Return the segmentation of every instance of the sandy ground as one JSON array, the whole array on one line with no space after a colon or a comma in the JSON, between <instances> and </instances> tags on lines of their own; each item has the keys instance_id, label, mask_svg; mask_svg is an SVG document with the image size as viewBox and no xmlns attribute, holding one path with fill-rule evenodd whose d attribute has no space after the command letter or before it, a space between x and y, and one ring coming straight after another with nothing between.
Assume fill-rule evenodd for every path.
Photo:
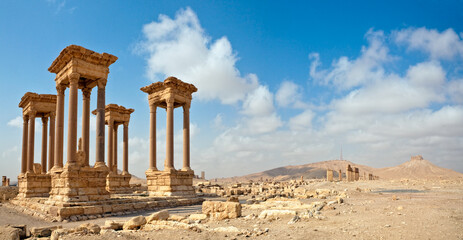
<instances>
[{"instance_id":1,"label":"sandy ground","mask_svg":"<svg viewBox=\"0 0 463 240\"><path fill-rule=\"evenodd\" d=\"M110 232L100 235L86 235L82 236L68 235L63 239L233 239L377 239L463 239L463 181L457 181L360 181L353 183L331 183L327 182L315 183L307 187L315 189L322 188L335 189L339 191L345 191L349 197L345 199L344 203L334 205L335 209L324 208L322 212L323 220L313 218L306 220L301 220L293 224L288 224L290 218L283 218L275 220L249 219L242 218L220 221L209 221L202 223L212 228L233 226L241 230L263 229L268 228L268 232L259 236L251 235L247 237L243 234L205 231L198 232L184 229L148 231L126 231ZM50 223L28 216L3 206L0 209L0 225L11 224L25 224L29 227L60 225L64 228L71 228L90 221L103 227L105 220L127 220L136 215L131 215L76 222L62 223ZM171 214L186 215L201 212L201 205L168 209ZM242 214L245 216L253 213L257 215L263 210L250 209L244 205ZM318 199L305 199L301 202L321 201ZM149 216L154 211L146 211L142 215Z\"/></svg>"}]
</instances>

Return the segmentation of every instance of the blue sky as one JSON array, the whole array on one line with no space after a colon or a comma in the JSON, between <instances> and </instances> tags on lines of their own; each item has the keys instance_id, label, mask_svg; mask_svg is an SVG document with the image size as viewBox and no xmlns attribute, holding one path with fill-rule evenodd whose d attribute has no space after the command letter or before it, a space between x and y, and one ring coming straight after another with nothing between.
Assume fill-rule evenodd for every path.
<instances>
[{"instance_id":1,"label":"blue sky","mask_svg":"<svg viewBox=\"0 0 463 240\"><path fill-rule=\"evenodd\" d=\"M120 58L110 68L105 102L135 108L130 125L129 171L141 177L148 166L148 140L149 114L146 95L139 88L172 75L196 85L200 90L194 95L191 112L191 160L193 169L199 172L205 169L207 177L226 177L246 174L281 166L301 164L338 158L342 143L346 160L375 167L385 167L399 164L418 154L438 165L463 172L463 25L463 1L354 1L304 1L288 4L282 1L261 2L257 1L70 1L51 0L47 1L0 1L0 100L3 112L0 116L0 173L15 179L20 169L21 148L21 110L17 105L25 92L56 93L53 75L46 70L62 49L71 44L76 44L98 52L110 53ZM158 167L163 165L165 142L165 113L158 110ZM181 110L175 110L175 165L181 168ZM40 162L41 126L37 120L35 162ZM94 161L94 130L91 130L90 162ZM96 90L93 90L91 107L96 108ZM119 143L123 139L120 130Z\"/></svg>"}]
</instances>

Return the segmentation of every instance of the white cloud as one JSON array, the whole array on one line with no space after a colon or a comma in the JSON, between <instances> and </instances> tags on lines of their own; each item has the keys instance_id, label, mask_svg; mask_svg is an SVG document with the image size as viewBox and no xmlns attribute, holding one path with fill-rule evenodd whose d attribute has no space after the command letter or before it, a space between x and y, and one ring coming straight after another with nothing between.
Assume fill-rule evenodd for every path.
<instances>
[{"instance_id":1,"label":"white cloud","mask_svg":"<svg viewBox=\"0 0 463 240\"><path fill-rule=\"evenodd\" d=\"M300 86L291 81L283 81L275 96L275 97L277 104L281 107L286 107L290 106L296 108L305 108L308 106L302 100L302 90Z\"/></svg>"},{"instance_id":2,"label":"white cloud","mask_svg":"<svg viewBox=\"0 0 463 240\"><path fill-rule=\"evenodd\" d=\"M448 86L448 90L447 90L451 99L451 101L453 101L460 104L463 104L463 79L457 79L459 80L454 80L449 82Z\"/></svg>"},{"instance_id":3,"label":"white cloud","mask_svg":"<svg viewBox=\"0 0 463 240\"><path fill-rule=\"evenodd\" d=\"M312 124L312 120L314 117L314 113L310 110L306 110L300 114L293 117L289 120L289 126L291 130L296 131L301 131L308 130L310 129Z\"/></svg>"},{"instance_id":4,"label":"white cloud","mask_svg":"<svg viewBox=\"0 0 463 240\"><path fill-rule=\"evenodd\" d=\"M148 59L147 74L152 81L159 80L167 76L175 76L187 82L192 83L199 89L196 95L199 99L208 100L218 99L225 104L232 104L244 99L247 93L255 89L258 85L258 80L256 75L250 74L243 76L235 66L237 59L236 55L233 51L230 43L225 36L212 42L210 38L203 30L196 15L189 7L185 9L178 11L174 19L164 15L160 15L158 21L147 24L143 27L143 32L146 39L139 46L139 51L149 53Z\"/></svg>"},{"instance_id":5,"label":"white cloud","mask_svg":"<svg viewBox=\"0 0 463 240\"><path fill-rule=\"evenodd\" d=\"M9 121L8 121L7 125L10 126L20 128L22 128L23 122L23 118L20 116L15 117L17 118L12 119Z\"/></svg>"},{"instance_id":6,"label":"white cloud","mask_svg":"<svg viewBox=\"0 0 463 240\"><path fill-rule=\"evenodd\" d=\"M442 32L438 32L436 29L428 29L424 27L419 28L409 28L394 32L395 40L398 44L406 44L409 50L418 50L423 51L429 54L431 58L436 59L451 59L456 56L463 57L463 41L459 35L452 29L450 28Z\"/></svg>"},{"instance_id":7,"label":"white cloud","mask_svg":"<svg viewBox=\"0 0 463 240\"><path fill-rule=\"evenodd\" d=\"M369 43L367 47L363 46L361 50L361 54L358 58L351 60L345 56L341 57L336 61L333 61L331 69L319 70L320 64L321 66L319 55L318 53L311 53L308 58L311 59L310 74L311 78L322 84L328 85L331 84L337 88L343 90L347 90L364 84L370 82L375 81L380 78L383 78L384 74L383 63L388 62L394 59L393 57L389 55L389 49L384 43L384 33L381 31L373 31L371 28L365 35Z\"/></svg>"},{"instance_id":8,"label":"white cloud","mask_svg":"<svg viewBox=\"0 0 463 240\"><path fill-rule=\"evenodd\" d=\"M445 72L441 66L438 62L423 62L409 68L407 72L407 76L412 84L418 87L424 86L425 87L437 87L441 86L445 81Z\"/></svg>"}]
</instances>

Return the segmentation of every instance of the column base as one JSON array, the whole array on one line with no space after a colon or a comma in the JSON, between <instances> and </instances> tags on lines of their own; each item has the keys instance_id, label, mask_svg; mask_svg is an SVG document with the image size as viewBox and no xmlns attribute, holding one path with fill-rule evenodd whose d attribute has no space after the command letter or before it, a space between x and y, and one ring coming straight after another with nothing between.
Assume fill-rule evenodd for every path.
<instances>
[{"instance_id":1,"label":"column base","mask_svg":"<svg viewBox=\"0 0 463 240\"><path fill-rule=\"evenodd\" d=\"M47 174L26 173L18 175L18 182L19 192L17 196L18 199L37 197L48 197L51 189L51 175Z\"/></svg>"},{"instance_id":2,"label":"column base","mask_svg":"<svg viewBox=\"0 0 463 240\"><path fill-rule=\"evenodd\" d=\"M193 181L194 171L172 171L172 169L166 169L169 171L146 171L148 190L150 196L175 196L196 197L195 192L193 186Z\"/></svg>"},{"instance_id":3,"label":"column base","mask_svg":"<svg viewBox=\"0 0 463 240\"><path fill-rule=\"evenodd\" d=\"M130 183L131 175L127 173L128 174L116 174L112 172L111 172L107 175L106 180L106 190L112 194L131 193L133 192L131 188L130 187Z\"/></svg>"},{"instance_id":4,"label":"column base","mask_svg":"<svg viewBox=\"0 0 463 240\"><path fill-rule=\"evenodd\" d=\"M86 166L82 167L75 163L67 163L61 171L55 171L51 173L51 188L49 201L61 202L62 203L77 202L98 201L105 200L110 198L110 194L106 189L106 176L108 175L108 171L103 168L93 168Z\"/></svg>"}]
</instances>

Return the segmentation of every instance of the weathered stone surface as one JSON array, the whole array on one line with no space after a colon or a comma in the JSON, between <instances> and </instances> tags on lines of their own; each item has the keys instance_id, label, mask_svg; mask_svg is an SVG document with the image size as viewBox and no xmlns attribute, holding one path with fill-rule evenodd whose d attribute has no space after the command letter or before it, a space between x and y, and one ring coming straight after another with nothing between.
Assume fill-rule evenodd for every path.
<instances>
[{"instance_id":1,"label":"weathered stone surface","mask_svg":"<svg viewBox=\"0 0 463 240\"><path fill-rule=\"evenodd\" d=\"M85 224L81 224L78 228L77 226L76 231L82 232L95 234L99 234L101 230L100 226L96 224L90 223L83 223Z\"/></svg>"},{"instance_id":2,"label":"weathered stone surface","mask_svg":"<svg viewBox=\"0 0 463 240\"><path fill-rule=\"evenodd\" d=\"M199 220L203 220L207 219L207 215L205 214L191 214L188 218L191 220L195 221Z\"/></svg>"},{"instance_id":3,"label":"weathered stone surface","mask_svg":"<svg viewBox=\"0 0 463 240\"><path fill-rule=\"evenodd\" d=\"M15 228L8 226L4 226L6 227L0 227L0 233L1 239L10 240L19 240L20 238L20 229Z\"/></svg>"},{"instance_id":4,"label":"weathered stone surface","mask_svg":"<svg viewBox=\"0 0 463 240\"><path fill-rule=\"evenodd\" d=\"M118 222L111 220L106 220L105 222L105 226L104 224L103 229L122 230L124 223L122 222Z\"/></svg>"},{"instance_id":5,"label":"weathered stone surface","mask_svg":"<svg viewBox=\"0 0 463 240\"><path fill-rule=\"evenodd\" d=\"M270 210L265 210L260 213L258 217L260 219L274 219L278 217L292 217L296 216L297 212L293 210L280 210L268 209Z\"/></svg>"},{"instance_id":6,"label":"weathered stone surface","mask_svg":"<svg viewBox=\"0 0 463 240\"><path fill-rule=\"evenodd\" d=\"M209 201L204 201L202 207L202 213L207 215L214 219L221 220L229 218L236 218L241 216L241 204L236 202L229 202Z\"/></svg>"},{"instance_id":7,"label":"weathered stone surface","mask_svg":"<svg viewBox=\"0 0 463 240\"><path fill-rule=\"evenodd\" d=\"M186 217L178 215L170 215L168 219L168 220L175 221L179 222L185 219L186 219Z\"/></svg>"},{"instance_id":8,"label":"weathered stone surface","mask_svg":"<svg viewBox=\"0 0 463 240\"><path fill-rule=\"evenodd\" d=\"M147 217L146 220L149 223L156 220L167 220L169 217L169 211L167 210L161 210L163 211L156 212Z\"/></svg>"},{"instance_id":9,"label":"weathered stone surface","mask_svg":"<svg viewBox=\"0 0 463 240\"><path fill-rule=\"evenodd\" d=\"M138 229L147 222L144 216L138 216L131 219L125 223L124 222L123 229L124 230L131 230Z\"/></svg>"},{"instance_id":10,"label":"weathered stone surface","mask_svg":"<svg viewBox=\"0 0 463 240\"><path fill-rule=\"evenodd\" d=\"M47 237L51 236L51 235L54 230L60 229L63 227L61 226L54 226L50 227L32 227L30 231L32 236L37 237Z\"/></svg>"}]
</instances>

